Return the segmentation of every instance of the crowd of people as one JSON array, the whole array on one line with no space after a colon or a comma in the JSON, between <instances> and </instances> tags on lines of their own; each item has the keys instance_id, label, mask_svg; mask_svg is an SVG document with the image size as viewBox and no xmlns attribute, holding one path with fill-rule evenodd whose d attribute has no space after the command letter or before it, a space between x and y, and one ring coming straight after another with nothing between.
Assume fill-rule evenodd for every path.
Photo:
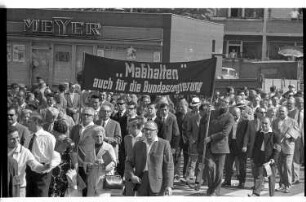
<instances>
[{"instance_id":1,"label":"crowd of people","mask_svg":"<svg viewBox=\"0 0 306 202\"><path fill-rule=\"evenodd\" d=\"M259 196L266 178L269 182L269 195L274 196L276 176L279 176L279 188L275 190L290 193L290 187L299 182L300 168L304 163L304 126L303 91L295 92L295 85L289 85L289 91L284 93L272 86L269 92L264 92L260 89L235 89L229 86L224 94L216 90L212 100L196 96L169 95L165 96L125 94L83 90L79 84L63 83L54 89L48 86L43 79L37 77L37 84L30 89L23 85L11 84L8 93L8 163L10 196L32 197L69 196L111 196L111 190L106 189L104 184L106 176L117 175L123 179L124 185L122 196L152 196L171 195L174 182L180 181L199 191L203 184L208 185L207 196L221 196L221 187L232 186L231 180L235 173L239 182L238 189L245 189L247 160L250 160L254 182L253 191L248 196Z\"/></svg>"}]
</instances>

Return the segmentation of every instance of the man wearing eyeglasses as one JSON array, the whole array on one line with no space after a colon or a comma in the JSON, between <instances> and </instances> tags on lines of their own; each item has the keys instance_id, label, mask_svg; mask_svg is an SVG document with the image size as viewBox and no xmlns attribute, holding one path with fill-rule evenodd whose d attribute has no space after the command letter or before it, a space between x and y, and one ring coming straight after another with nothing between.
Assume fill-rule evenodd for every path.
<instances>
[{"instance_id":1,"label":"man wearing eyeglasses","mask_svg":"<svg viewBox=\"0 0 306 202\"><path fill-rule=\"evenodd\" d=\"M30 136L30 132L27 127L26 127L21 124L20 124L17 122L18 116L16 109L17 108L11 107L9 107L8 110L8 126L13 126L17 128L18 129L18 133L20 138L20 144L23 145L24 145L25 140Z\"/></svg>"},{"instance_id":2,"label":"man wearing eyeglasses","mask_svg":"<svg viewBox=\"0 0 306 202\"><path fill-rule=\"evenodd\" d=\"M85 183L87 183L87 177L84 166L85 156L86 158L86 152L93 150L92 145L94 145L94 140L92 137L93 130L96 126L93 121L94 111L94 109L90 107L85 107L81 113L82 123L76 125L72 128L70 133L70 137L75 144L75 147L73 153L74 158L73 159L73 163L78 172L79 175L84 182ZM87 190L85 187L82 191L82 196L86 196L87 194Z\"/></svg>"},{"instance_id":3,"label":"man wearing eyeglasses","mask_svg":"<svg viewBox=\"0 0 306 202\"><path fill-rule=\"evenodd\" d=\"M99 114L99 123L97 123L97 125L101 125L105 130L105 134L104 141L112 145L114 148L116 155L117 161L118 163L118 159L119 145L121 144L122 138L121 133L121 129L120 125L117 121L113 120L110 118L113 111L113 105L110 103L106 101L104 104L102 104Z\"/></svg>"},{"instance_id":4,"label":"man wearing eyeglasses","mask_svg":"<svg viewBox=\"0 0 306 202\"><path fill-rule=\"evenodd\" d=\"M149 121L144 124L143 133L145 137L145 141L137 141L134 145L131 157L126 160L126 169L125 173L127 177L135 186L136 196L154 196L171 195L172 191L174 174L174 166L172 156L171 148L169 142L157 136L158 130L157 124L153 121Z\"/></svg>"}]
</instances>

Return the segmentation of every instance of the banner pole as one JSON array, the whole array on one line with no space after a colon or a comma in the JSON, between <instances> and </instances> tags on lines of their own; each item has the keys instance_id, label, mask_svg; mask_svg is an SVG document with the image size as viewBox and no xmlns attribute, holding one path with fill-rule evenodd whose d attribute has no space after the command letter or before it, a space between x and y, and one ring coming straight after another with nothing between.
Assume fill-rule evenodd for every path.
<instances>
[{"instance_id":1,"label":"banner pole","mask_svg":"<svg viewBox=\"0 0 306 202\"><path fill-rule=\"evenodd\" d=\"M201 187L203 175L204 170L205 166L205 158L207 145L204 140L203 143L203 151L202 155L201 162L200 170L196 178L196 181L199 180L199 187ZM209 128L210 124L211 114L212 109L209 109L207 122L207 126L206 127L204 139L208 136ZM215 75L217 67L216 69L215 67L214 77L213 77L212 94L211 99L209 105L209 107L213 106L214 93L215 89ZM217 65L217 60L216 62L216 67ZM213 57L215 57L214 54Z\"/></svg>"}]
</instances>

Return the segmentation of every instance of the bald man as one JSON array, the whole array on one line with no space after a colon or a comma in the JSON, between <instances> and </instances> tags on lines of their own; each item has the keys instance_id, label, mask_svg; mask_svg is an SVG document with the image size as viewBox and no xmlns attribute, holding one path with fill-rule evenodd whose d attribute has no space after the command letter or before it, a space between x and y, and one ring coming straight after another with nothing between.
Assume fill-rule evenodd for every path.
<instances>
[{"instance_id":1,"label":"bald man","mask_svg":"<svg viewBox=\"0 0 306 202\"><path fill-rule=\"evenodd\" d=\"M278 111L278 118L272 122L272 129L275 134L280 136L281 142L281 150L278 165L278 169L280 174L279 188L275 191L282 191L286 193L290 193L290 188L292 184L292 166L293 158L295 147L295 141L300 134L300 132L297 121L289 117L288 116L288 110L286 106L281 106Z\"/></svg>"}]
</instances>

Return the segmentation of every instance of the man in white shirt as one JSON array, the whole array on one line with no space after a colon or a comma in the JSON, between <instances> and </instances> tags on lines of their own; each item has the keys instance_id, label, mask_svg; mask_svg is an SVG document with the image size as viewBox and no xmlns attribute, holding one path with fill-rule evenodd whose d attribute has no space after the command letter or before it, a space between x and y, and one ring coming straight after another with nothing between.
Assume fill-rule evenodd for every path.
<instances>
[{"instance_id":1,"label":"man in white shirt","mask_svg":"<svg viewBox=\"0 0 306 202\"><path fill-rule=\"evenodd\" d=\"M42 116L34 111L31 115L29 125L29 130L34 133L26 140L25 145L32 153L36 160L42 164L51 164L51 168L47 171L43 173L39 173L33 172L28 166L25 173L27 173L26 178L27 181L26 194L27 197L47 197L50 184L51 180L51 170L55 167L60 164L61 160L59 153L54 151L56 140L54 136L42 128L43 120Z\"/></svg>"},{"instance_id":2,"label":"man in white shirt","mask_svg":"<svg viewBox=\"0 0 306 202\"><path fill-rule=\"evenodd\" d=\"M85 172L84 165L85 158L86 156L86 152L91 150L92 148L93 150L92 145L94 145L94 139L92 138L93 130L96 126L93 121L94 111L94 109L90 107L85 107L81 113L81 117L82 123L76 125L72 128L70 133L70 137L75 144L75 148L73 154L74 157L73 160L74 167L77 168L78 173L81 178L84 182L85 183L87 183L87 176ZM83 189L82 190L82 196L86 196L87 194L87 189L85 188Z\"/></svg>"},{"instance_id":3,"label":"man in white shirt","mask_svg":"<svg viewBox=\"0 0 306 202\"><path fill-rule=\"evenodd\" d=\"M17 128L13 126L12 126L8 128L8 156L9 156L16 160L18 164L18 175L20 186L20 197L25 197L26 195L26 174L25 170L27 165L32 169L30 170L40 173L44 171L46 172L51 168L51 164L47 164L43 165L38 162L30 151L26 148L20 144L20 139Z\"/></svg>"}]
</instances>

